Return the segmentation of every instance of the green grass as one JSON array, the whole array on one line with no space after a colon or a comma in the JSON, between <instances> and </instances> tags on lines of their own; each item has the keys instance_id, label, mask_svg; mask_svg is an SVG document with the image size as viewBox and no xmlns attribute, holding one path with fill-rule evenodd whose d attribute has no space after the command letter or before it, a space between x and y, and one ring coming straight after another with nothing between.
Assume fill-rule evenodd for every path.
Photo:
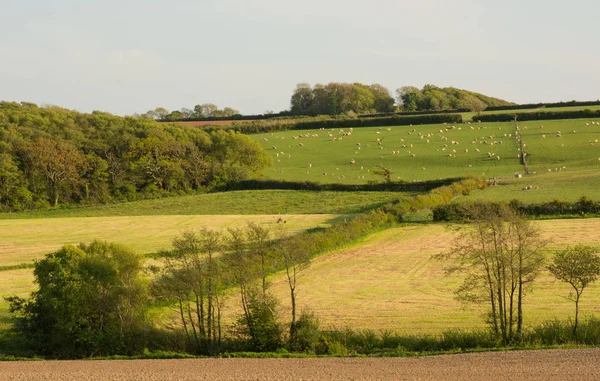
<instances>
[{"instance_id":1,"label":"green grass","mask_svg":"<svg viewBox=\"0 0 600 381\"><path fill-rule=\"evenodd\" d=\"M353 214L363 212L377 207L398 198L403 193L393 192L355 192L268 190L252 191L236 191L136 201L118 204L64 208L39 211L12 213L0 213L0 219L56 218L73 217L156 216L159 215L240 215L291 214Z\"/></svg>"},{"instance_id":2,"label":"green grass","mask_svg":"<svg viewBox=\"0 0 600 381\"><path fill-rule=\"evenodd\" d=\"M382 180L371 172L379 165L389 168L393 171L393 180L415 181L464 176L482 175L487 176L507 176L522 169L516 154L518 147L516 140L507 136L515 130L509 124L456 125L454 129L446 129L446 125L436 125L408 126L385 128L355 128L350 136L342 136L339 129L333 130L289 131L251 136L273 157L274 163L272 168L265 170L265 177L272 179L354 184ZM476 144L472 144L473 138L479 139ZM307 137L293 139L300 134ZM495 156L500 156L501 160L497 160ZM351 164L351 160L355 160L355 164ZM493 153L493 158L487 155ZM498 144L492 145L495 140Z\"/></svg>"},{"instance_id":3,"label":"green grass","mask_svg":"<svg viewBox=\"0 0 600 381\"><path fill-rule=\"evenodd\" d=\"M478 123L455 125L455 129L447 129L442 125L427 125L410 127L374 128L356 128L350 136L343 136L341 141L332 139L340 137L339 130L317 131L290 131L254 136L274 159L274 166L264 172L267 178L287 180L319 181L323 183L363 183L382 180L371 172L378 164L387 167L394 171L393 178L408 181L477 175L498 179L501 186L474 193L470 198L501 200L518 199L529 202L551 201L557 198L567 201L574 201L584 195L596 200L600 195L600 143L595 143L596 139L600 140L600 120L593 120L575 119L568 120L520 122L520 130L528 155L530 174L520 179L515 178L515 173L525 173L519 158L519 146L514 136L514 123ZM520 190L527 185L532 185L533 189L529 191ZM294 140L301 133L308 136ZM561 131L561 137L556 137L556 131ZM452 145L452 141L460 143Z\"/></svg>"}]
</instances>

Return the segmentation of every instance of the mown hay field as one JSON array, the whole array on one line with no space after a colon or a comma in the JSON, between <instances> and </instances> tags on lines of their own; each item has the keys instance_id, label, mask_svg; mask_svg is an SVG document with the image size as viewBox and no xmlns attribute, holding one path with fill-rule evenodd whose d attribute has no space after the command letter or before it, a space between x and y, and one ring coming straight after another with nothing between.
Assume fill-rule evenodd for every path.
<instances>
[{"instance_id":1,"label":"mown hay field","mask_svg":"<svg viewBox=\"0 0 600 381\"><path fill-rule=\"evenodd\" d=\"M373 234L356 246L317 258L300 276L298 287L298 302L300 307L308 307L317 314L323 327L383 330L391 330L405 334L437 334L450 329L471 329L484 327L485 306L463 305L454 298L454 292L463 279L460 275L445 276L444 266L450 265L431 256L448 250L458 233L444 224L431 224L400 227ZM574 304L566 298L571 290L569 285L556 280L545 270L535 283L532 292L525 299L525 325L539 324L547 320L556 319L564 320L573 316ZM600 219L584 219L580 220L557 220L535 221L549 242L545 254L550 260L555 250L580 243L600 247ZM592 284L583 294L580 308L583 316L598 315L600 311L600 284ZM274 292L282 301L282 316L289 317L289 291L283 273L272 278Z\"/></svg>"}]
</instances>

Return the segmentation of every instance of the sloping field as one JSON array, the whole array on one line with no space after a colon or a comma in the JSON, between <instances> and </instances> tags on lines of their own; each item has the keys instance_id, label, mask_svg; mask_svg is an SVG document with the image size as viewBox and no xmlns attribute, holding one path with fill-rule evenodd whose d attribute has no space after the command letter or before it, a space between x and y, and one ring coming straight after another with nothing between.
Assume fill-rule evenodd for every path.
<instances>
[{"instance_id":1,"label":"sloping field","mask_svg":"<svg viewBox=\"0 0 600 381\"><path fill-rule=\"evenodd\" d=\"M472 197L509 200L515 198L527 201L550 201L554 199L575 200L583 195L597 199L600 195L600 142L600 120L562 120L518 123L527 153L530 173L522 178L515 178L516 173L524 174L524 167L521 163L519 145L515 138L515 127L513 123L477 123L457 125L426 125L383 128L355 128L348 137L349 130L331 130L290 131L253 136L274 159L274 166L264 171L267 178L295 181L317 181L323 183L366 183L370 181L382 181L382 177L372 174L377 165L393 170L392 180L416 181L442 178L481 175L487 178L497 177L501 186L495 190L480 192ZM520 191L527 185L533 185L531 192Z\"/></svg>"},{"instance_id":2,"label":"sloping field","mask_svg":"<svg viewBox=\"0 0 600 381\"><path fill-rule=\"evenodd\" d=\"M471 306L465 307L453 298L453 292L462 281L459 275L449 277L444 274L445 263L432 259L432 255L448 250L457 233L440 224L402 227L374 234L357 246L317 258L300 277L298 289L298 305L309 307L317 314L323 327L363 329L388 329L407 334L420 333L436 334L448 329L470 329L483 327L483 308ZM555 280L545 271L536 282L533 291L525 300L525 323L530 324L556 318L565 319L573 315L573 303L564 298L570 293L570 286ZM600 219L554 220L535 222L542 230L549 243L549 250L579 243L600 246ZM583 293L581 308L583 316L600 313L600 284L594 284ZM283 302L282 316L289 317L289 291L282 274L273 278L273 290Z\"/></svg>"},{"instance_id":3,"label":"sloping field","mask_svg":"<svg viewBox=\"0 0 600 381\"><path fill-rule=\"evenodd\" d=\"M514 127L505 123L497 126L489 124L472 125L432 125L356 128L348 135L349 129L294 131L287 131L270 134L252 135L274 159L273 168L264 171L267 178L298 181L318 181L322 183L364 183L383 180L370 172L378 165L390 168L393 172L392 180L412 181L474 175L497 176L508 176L522 169L517 156L518 145L515 139L508 136L514 133ZM478 139L477 143L472 143L474 137Z\"/></svg>"},{"instance_id":4,"label":"sloping field","mask_svg":"<svg viewBox=\"0 0 600 381\"><path fill-rule=\"evenodd\" d=\"M0 266L7 266L29 262L59 248L65 244L76 244L97 239L125 244L138 253L148 253L170 248L172 239L186 230L203 228L216 229L224 229L231 227L244 226L249 220L264 226L275 226L280 216L286 221L286 227L292 233L320 226L327 226L329 222L339 216L324 214L314 215L212 215L196 216L192 215L115 217L76 217L49 219L44 218L36 219L0 220Z\"/></svg>"}]
</instances>

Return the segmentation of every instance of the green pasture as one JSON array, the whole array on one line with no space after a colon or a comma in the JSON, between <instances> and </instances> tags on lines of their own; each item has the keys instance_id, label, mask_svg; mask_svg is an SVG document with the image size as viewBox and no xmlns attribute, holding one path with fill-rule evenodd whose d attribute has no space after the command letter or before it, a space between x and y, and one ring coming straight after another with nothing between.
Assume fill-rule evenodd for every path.
<instances>
[{"instance_id":1,"label":"green pasture","mask_svg":"<svg viewBox=\"0 0 600 381\"><path fill-rule=\"evenodd\" d=\"M386 192L345 192L321 191L265 190L247 190L193 195L137 201L115 204L75 207L65 207L47 210L13 213L0 213L0 219L51 218L76 217L96 217L174 215L254 215L277 214L353 214L372 209L410 193Z\"/></svg>"},{"instance_id":2,"label":"green pasture","mask_svg":"<svg viewBox=\"0 0 600 381\"><path fill-rule=\"evenodd\" d=\"M517 156L519 147L514 137L514 127L507 124L465 124L452 126L440 124L414 126L357 128L352 130L340 129L277 132L252 136L273 157L274 167L265 170L265 178L293 181L312 181L324 183L337 183L354 184L383 180L371 172L379 165L393 170L392 180L419 181L461 176L482 175L488 177L509 176L523 169ZM350 132L350 136L343 135Z\"/></svg>"},{"instance_id":3,"label":"green pasture","mask_svg":"<svg viewBox=\"0 0 600 381\"><path fill-rule=\"evenodd\" d=\"M441 178L480 175L498 180L499 186L475 193L469 197L499 200L518 199L531 202L550 201L556 198L567 201L573 201L584 195L597 200L600 196L600 150L600 120L571 119L564 120L519 122L519 127L528 157L530 173L525 175L519 156L519 145L514 136L515 128L514 123L477 123L454 125L432 125L353 129L350 136L343 136L340 129L330 130L290 131L252 136L274 157L274 167L264 170L267 178L294 181L315 181L323 183L364 183L383 180L372 172L379 164L393 170L393 180L415 181ZM531 190L521 191L529 185L533 186ZM518 173L524 174L521 179L514 176Z\"/></svg>"},{"instance_id":4,"label":"green pasture","mask_svg":"<svg viewBox=\"0 0 600 381\"><path fill-rule=\"evenodd\" d=\"M476 192L469 196L470 199L485 199L506 200L517 199L528 202L551 201L555 199L566 201L574 201L583 196L594 199L600 199L600 143L595 140L600 141L600 120L592 120L574 119L572 120L533 121L519 123L520 131L528 157L529 173L522 178L507 177L500 182L499 186L490 188L483 192ZM533 189L522 190L530 184Z\"/></svg>"}]
</instances>

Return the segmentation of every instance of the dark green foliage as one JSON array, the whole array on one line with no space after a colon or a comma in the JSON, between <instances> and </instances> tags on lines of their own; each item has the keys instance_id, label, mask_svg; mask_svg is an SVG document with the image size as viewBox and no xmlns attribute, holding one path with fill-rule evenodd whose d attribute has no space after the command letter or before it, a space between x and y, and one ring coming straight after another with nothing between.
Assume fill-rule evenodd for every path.
<instances>
[{"instance_id":1,"label":"dark green foliage","mask_svg":"<svg viewBox=\"0 0 600 381\"><path fill-rule=\"evenodd\" d=\"M319 323L318 319L313 312L304 309L298 319L293 325L291 332L294 333L290 336L289 347L290 350L296 352L302 352L315 353L321 336L321 332L319 328Z\"/></svg>"},{"instance_id":2,"label":"dark green foliage","mask_svg":"<svg viewBox=\"0 0 600 381\"><path fill-rule=\"evenodd\" d=\"M363 184L324 184L313 182L296 182L276 180L265 180L261 179L249 180L245 180L229 184L223 187L217 189L221 191L240 190L262 190L267 189L290 190L325 191L345 191L349 192L364 191L386 191L413 192L429 191L433 189L451 184L461 180L456 178L447 178L449 179L431 180L416 183L402 182L390 182Z\"/></svg>"},{"instance_id":3,"label":"dark green foliage","mask_svg":"<svg viewBox=\"0 0 600 381\"><path fill-rule=\"evenodd\" d=\"M361 118L350 119L346 118L335 119L327 118L314 118L308 121L298 120L287 121L283 120L276 122L266 122L256 121L249 123L242 123L233 125L223 129L229 129L246 134L251 134L291 130L301 130L326 128L349 128L395 126L406 126L423 124L462 123L462 116L459 114L429 114L425 115L406 116L398 115L385 117Z\"/></svg>"},{"instance_id":4,"label":"dark green foliage","mask_svg":"<svg viewBox=\"0 0 600 381\"><path fill-rule=\"evenodd\" d=\"M258 176L262 169L271 163L270 157L251 138L232 131L203 131L197 128L162 124L145 118L119 117L99 112L84 114L60 108L40 108L34 105L0 102L0 211L30 210L65 204L94 204L108 202L152 198L167 194L202 191L211 187Z\"/></svg>"},{"instance_id":5,"label":"dark green foliage","mask_svg":"<svg viewBox=\"0 0 600 381\"><path fill-rule=\"evenodd\" d=\"M283 331L278 321L276 310L278 302L277 299L268 293L264 295L260 292L249 292L248 305L248 317L242 316L239 321L239 328L238 333L248 338L253 350L258 352L275 351L283 346Z\"/></svg>"},{"instance_id":6,"label":"dark green foliage","mask_svg":"<svg viewBox=\"0 0 600 381\"><path fill-rule=\"evenodd\" d=\"M16 314L16 328L28 341L29 347L39 354L62 358L70 358L117 354L133 354L141 352L145 345L145 328L146 286L141 277L142 259L121 245L95 241L88 245L66 246L36 263L34 273L39 290L33 293L29 299L14 297L6 298L11 303L10 310Z\"/></svg>"},{"instance_id":7,"label":"dark green foliage","mask_svg":"<svg viewBox=\"0 0 600 381\"><path fill-rule=\"evenodd\" d=\"M529 104L510 105L502 106L493 106L486 108L486 111L499 111L504 110L523 109L546 108L572 107L583 106L593 106L600 105L600 101L568 101L566 102L545 103Z\"/></svg>"},{"instance_id":8,"label":"dark green foliage","mask_svg":"<svg viewBox=\"0 0 600 381\"><path fill-rule=\"evenodd\" d=\"M545 216L576 216L580 217L586 215L594 216L600 214L600 201L593 201L584 196L575 202L569 202L558 200L542 203L533 203L527 204L517 200L512 200L507 204L521 215L539 218ZM499 209L502 205L508 205L504 202L478 201L474 202L467 202L439 205L433 208L433 217L434 221L459 221L472 220L474 211L483 207Z\"/></svg>"},{"instance_id":9,"label":"dark green foliage","mask_svg":"<svg viewBox=\"0 0 600 381\"><path fill-rule=\"evenodd\" d=\"M504 122L513 121L515 118L519 121L546 120L571 119L586 118L596 118L600 117L600 110L593 111L589 109L573 111L547 111L533 112L511 113L487 114L473 117L474 120L484 122Z\"/></svg>"}]
</instances>

